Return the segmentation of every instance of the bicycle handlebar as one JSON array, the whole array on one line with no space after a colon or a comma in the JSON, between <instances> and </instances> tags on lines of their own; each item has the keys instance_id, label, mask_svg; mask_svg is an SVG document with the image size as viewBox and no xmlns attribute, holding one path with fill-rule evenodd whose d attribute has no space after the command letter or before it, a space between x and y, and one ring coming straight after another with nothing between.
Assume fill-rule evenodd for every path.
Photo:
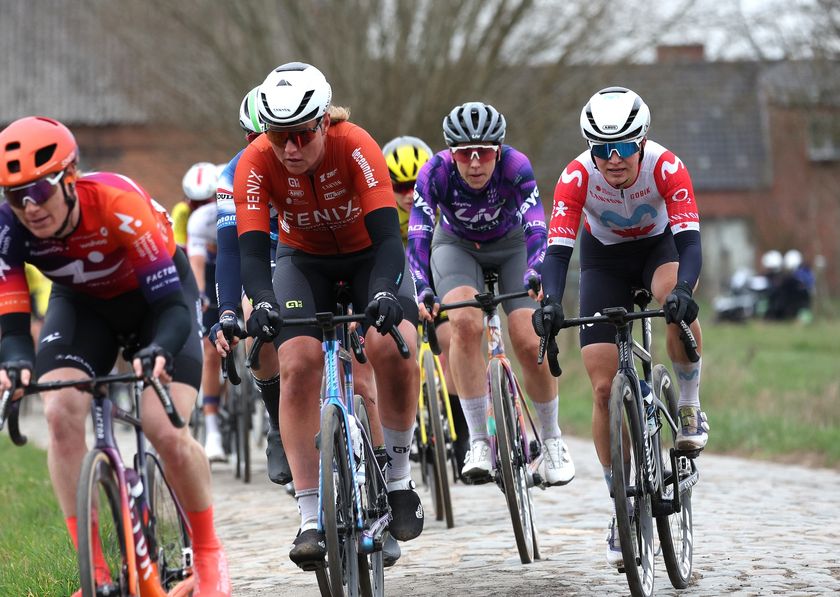
<instances>
[{"instance_id":1,"label":"bicycle handlebar","mask_svg":"<svg viewBox=\"0 0 840 597\"><path fill-rule=\"evenodd\" d=\"M451 310L469 307L479 308L486 312L494 308L499 304L505 301L529 296L529 291L522 291L518 292L498 295L492 292L488 292L476 294L473 300L462 301L449 304L441 304L439 310Z\"/></svg>"},{"instance_id":2,"label":"bicycle handlebar","mask_svg":"<svg viewBox=\"0 0 840 597\"><path fill-rule=\"evenodd\" d=\"M221 366L221 370L223 378L227 379L234 385L240 385L242 380L236 368L234 351L235 349L232 343L233 337L235 336L242 340L247 337L244 331L239 335L231 334L230 339L224 329L223 331L225 338L229 344L231 344L231 349L226 356L222 359ZM215 339L212 339L212 340L215 345Z\"/></svg>"},{"instance_id":3,"label":"bicycle handlebar","mask_svg":"<svg viewBox=\"0 0 840 597\"><path fill-rule=\"evenodd\" d=\"M94 394L100 386L116 383L131 383L145 380L132 373L121 374L82 379L46 382L30 384L22 387L24 396L46 391L52 391L72 387L86 393ZM13 387L3 391L0 401L0 432L8 420L10 437L15 445L22 446L27 442L27 438L19 432L19 410L20 400L9 402L17 387L17 374L9 375L13 382ZM170 394L157 377L148 378L148 383L153 387L171 423L178 428L185 427L185 422L178 413Z\"/></svg>"}]
</instances>

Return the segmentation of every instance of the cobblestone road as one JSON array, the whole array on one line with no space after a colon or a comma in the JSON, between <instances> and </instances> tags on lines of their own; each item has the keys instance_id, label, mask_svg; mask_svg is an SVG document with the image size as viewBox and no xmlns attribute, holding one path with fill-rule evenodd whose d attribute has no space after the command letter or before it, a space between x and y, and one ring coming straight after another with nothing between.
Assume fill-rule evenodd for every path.
<instances>
[{"instance_id":1,"label":"cobblestone road","mask_svg":"<svg viewBox=\"0 0 840 597\"><path fill-rule=\"evenodd\" d=\"M428 509L425 530L418 539L402 545L403 555L397 565L386 572L386 594L399 596L502 595L508 596L629 594L624 576L607 567L604 555L606 528L612 511L591 441L566 438L578 468L575 480L567 486L535 492L543 560L527 565L520 565L503 496L495 486L465 486L458 483L452 487L456 527L447 531L445 523L434 520L429 493L421 487L421 498ZM657 559L656 587L658 595L706 596L729 595L791 595L840 594L840 471L806 468L704 454L700 459L701 479L694 492L695 538L693 583L684 591L672 590L661 558ZM254 481L247 486L234 478L231 465L214 465L213 475L217 526L227 550L236 595L265 597L277 595L318 596L314 574L300 571L288 560L288 551L299 521L294 499L267 480L261 449L255 449ZM43 419L22 420L22 429L43 446Z\"/></svg>"}]
</instances>

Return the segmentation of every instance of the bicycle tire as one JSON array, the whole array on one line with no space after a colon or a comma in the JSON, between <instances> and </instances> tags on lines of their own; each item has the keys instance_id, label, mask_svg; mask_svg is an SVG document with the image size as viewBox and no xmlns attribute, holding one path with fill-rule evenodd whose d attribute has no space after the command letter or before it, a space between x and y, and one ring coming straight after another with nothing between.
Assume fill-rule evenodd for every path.
<instances>
[{"instance_id":1,"label":"bicycle tire","mask_svg":"<svg viewBox=\"0 0 840 597\"><path fill-rule=\"evenodd\" d=\"M379 518L380 514L379 510L380 502L387 505L387 487L383 486L381 477L371 470L370 466L379 467L370 441L371 436L370 419L366 405L360 395L354 395L354 404L356 417L362 427L364 434L368 441L364 441L365 458L366 464L365 487L362 497L365 527L368 528L370 520ZM363 595L370 595L374 597L384 597L384 552L380 549L367 556L359 553L361 587Z\"/></svg>"},{"instance_id":2,"label":"bicycle tire","mask_svg":"<svg viewBox=\"0 0 840 597\"><path fill-rule=\"evenodd\" d=\"M355 597L359 594L359 558L353 499L354 472L350 471L348 449L343 412L338 406L328 405L324 410L321 418L320 439L320 479L322 514L327 550L327 565L333 597L344 595Z\"/></svg>"},{"instance_id":3,"label":"bicycle tire","mask_svg":"<svg viewBox=\"0 0 840 597\"><path fill-rule=\"evenodd\" d=\"M100 450L92 450L84 457L76 497L76 506L78 545L78 560L82 594L85 597L95 597L100 594L129 595L129 581L127 539L132 530L123 526L129 517L123 515L119 484L117 477L107 453ZM109 583L103 577L103 571L97 572L94 557L94 546L99 542L108 569Z\"/></svg>"},{"instance_id":4,"label":"bicycle tire","mask_svg":"<svg viewBox=\"0 0 840 597\"><path fill-rule=\"evenodd\" d=\"M639 417L633 383L626 374L618 373L613 379L609 404L610 436L610 450L612 466L612 480L617 526L623 559L623 567L633 597L649 597L653 594L654 578L653 522L650 496L641 478L644 438ZM624 453L630 456L630 479L625 476ZM635 481L635 490L631 493L627 488ZM634 492L641 492L641 497Z\"/></svg>"},{"instance_id":5,"label":"bicycle tire","mask_svg":"<svg viewBox=\"0 0 840 597\"><path fill-rule=\"evenodd\" d=\"M250 440L252 423L251 402L250 390L251 386L251 381L246 379L239 385L235 395L235 401L237 433L237 469L241 468L241 478L244 483L250 483L251 479L251 461Z\"/></svg>"},{"instance_id":6,"label":"bicycle tire","mask_svg":"<svg viewBox=\"0 0 840 597\"><path fill-rule=\"evenodd\" d=\"M511 517L515 540L521 562L527 564L533 562L538 552L537 532L535 527L531 492L528 486L527 463L525 459L524 444L515 410L509 376L497 358L490 362L490 390L495 421L497 450L499 458L497 465L501 474L503 490Z\"/></svg>"},{"instance_id":7,"label":"bicycle tire","mask_svg":"<svg viewBox=\"0 0 840 597\"><path fill-rule=\"evenodd\" d=\"M454 528L454 519L450 489L448 479L447 439L444 430L441 408L441 386L436 381L436 369L434 357L431 351L426 351L423 356L424 386L428 406L432 434L432 459L434 471L434 482L436 486L433 493L437 495L436 512L438 521L445 519L447 528Z\"/></svg>"},{"instance_id":8,"label":"bicycle tire","mask_svg":"<svg viewBox=\"0 0 840 597\"><path fill-rule=\"evenodd\" d=\"M658 516L656 520L659 539L669 579L673 587L679 589L686 588L690 581L693 562L693 517L691 503L692 488L688 488L680 497L681 510L667 516ZM679 471L666 471L670 464L670 451L676 439L676 429L664 424L660 426L659 440L655 445L659 447L658 461L662 467L662 492L664 500L669 501L673 499L673 475L679 475ZM673 420L678 423L678 396L667 368L660 364L653 369L652 382L653 392L667 408Z\"/></svg>"},{"instance_id":9,"label":"bicycle tire","mask_svg":"<svg viewBox=\"0 0 840 597\"><path fill-rule=\"evenodd\" d=\"M151 517L147 524L149 530L150 548L155 550L153 554L156 562L161 585L168 591L192 574L192 549L188 524L185 518L185 514L178 502L171 487L166 480L161 464L154 454L146 452L146 475L148 486L146 491Z\"/></svg>"}]
</instances>

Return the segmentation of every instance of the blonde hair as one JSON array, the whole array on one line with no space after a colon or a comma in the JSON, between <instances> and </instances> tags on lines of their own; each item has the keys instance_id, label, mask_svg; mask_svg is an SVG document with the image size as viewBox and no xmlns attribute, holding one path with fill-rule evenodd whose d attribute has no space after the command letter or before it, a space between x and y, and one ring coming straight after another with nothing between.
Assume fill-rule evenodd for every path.
<instances>
[{"instance_id":1,"label":"blonde hair","mask_svg":"<svg viewBox=\"0 0 840 597\"><path fill-rule=\"evenodd\" d=\"M350 115L350 109L346 107L331 105L328 109L328 113L332 124L336 124L340 122L349 121Z\"/></svg>"}]
</instances>

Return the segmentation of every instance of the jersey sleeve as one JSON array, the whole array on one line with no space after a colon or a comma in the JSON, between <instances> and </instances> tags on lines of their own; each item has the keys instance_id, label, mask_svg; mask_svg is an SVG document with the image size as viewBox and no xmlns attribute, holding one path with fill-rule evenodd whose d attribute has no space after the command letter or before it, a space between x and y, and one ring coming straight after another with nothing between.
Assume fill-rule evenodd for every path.
<instances>
[{"instance_id":1,"label":"jersey sleeve","mask_svg":"<svg viewBox=\"0 0 840 597\"><path fill-rule=\"evenodd\" d=\"M585 201L589 175L584 165L574 159L563 171L555 187L553 205L548 232L547 246L558 245L574 247Z\"/></svg>"},{"instance_id":2,"label":"jersey sleeve","mask_svg":"<svg viewBox=\"0 0 840 597\"><path fill-rule=\"evenodd\" d=\"M433 183L434 171L433 163L438 160L434 157L420 168L415 186L414 199L409 218L407 248L406 252L410 270L415 284L415 289L419 293L431 286L430 255L431 242L434 231L437 202L436 187Z\"/></svg>"},{"instance_id":3,"label":"jersey sleeve","mask_svg":"<svg viewBox=\"0 0 840 597\"><path fill-rule=\"evenodd\" d=\"M257 231L269 233L270 204L271 191L268 181L270 177L259 150L252 144L242 154L234 175L233 194L238 235L242 236L246 232Z\"/></svg>"},{"instance_id":4,"label":"jersey sleeve","mask_svg":"<svg viewBox=\"0 0 840 597\"><path fill-rule=\"evenodd\" d=\"M680 159L670 151L665 151L660 157L655 166L654 176L657 189L664 199L672 232L675 236L681 232L689 230L699 231L699 214L691 180L688 170Z\"/></svg>"},{"instance_id":5,"label":"jersey sleeve","mask_svg":"<svg viewBox=\"0 0 840 597\"><path fill-rule=\"evenodd\" d=\"M208 257L208 242L204 230L205 224L203 220L203 214L196 210L190 216L187 226L187 241L186 250L188 257L197 256Z\"/></svg>"},{"instance_id":6,"label":"jersey sleeve","mask_svg":"<svg viewBox=\"0 0 840 597\"><path fill-rule=\"evenodd\" d=\"M14 217L6 204L0 208L0 315L12 313L24 313L28 315L31 311L30 290L25 273L22 249L24 243L23 239L16 238L16 227L13 221Z\"/></svg>"},{"instance_id":7,"label":"jersey sleeve","mask_svg":"<svg viewBox=\"0 0 840 597\"><path fill-rule=\"evenodd\" d=\"M530 161L522 154L523 161L517 172L516 178L520 180L518 187L520 192L519 196L521 200L517 214L523 228L526 242L528 268L540 272L545 254L547 236L544 209L540 199L540 194Z\"/></svg>"},{"instance_id":8,"label":"jersey sleeve","mask_svg":"<svg viewBox=\"0 0 840 597\"><path fill-rule=\"evenodd\" d=\"M229 164L220 180L216 195L217 205L217 218L216 223L217 247L216 266L218 272L224 275L216 275L216 290L220 313L230 310L235 312L240 300L241 290L240 255L237 235L235 205L233 199L233 176L239 157L239 153Z\"/></svg>"}]
</instances>

